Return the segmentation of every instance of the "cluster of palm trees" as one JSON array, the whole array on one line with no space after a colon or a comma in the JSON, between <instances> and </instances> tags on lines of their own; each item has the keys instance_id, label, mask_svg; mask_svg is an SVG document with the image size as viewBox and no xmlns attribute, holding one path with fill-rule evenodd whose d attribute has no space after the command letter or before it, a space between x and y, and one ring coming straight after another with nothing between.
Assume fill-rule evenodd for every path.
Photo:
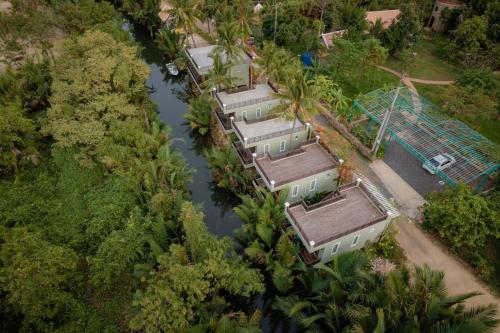
<instances>
[{"instance_id":1,"label":"cluster of palm trees","mask_svg":"<svg viewBox=\"0 0 500 333\"><path fill-rule=\"evenodd\" d=\"M338 256L328 265L318 264L314 267L307 267L297 259L298 245L293 239L293 235L286 231L286 219L283 213L283 206L286 196L282 191L278 197L263 189L259 189L254 196L246 195L241 197L242 203L234 210L244 223L236 233L238 240L246 246L245 255L267 272L277 294L272 308L295 321L305 332L371 332L375 333L390 332L459 332L468 333L491 332L499 322L496 318L497 310L494 305L465 308L464 302L478 293L449 296L445 286L443 273L434 271L427 266L415 266L411 272L404 266L387 274L375 272L366 253L361 251L355 251Z\"/></svg>"}]
</instances>

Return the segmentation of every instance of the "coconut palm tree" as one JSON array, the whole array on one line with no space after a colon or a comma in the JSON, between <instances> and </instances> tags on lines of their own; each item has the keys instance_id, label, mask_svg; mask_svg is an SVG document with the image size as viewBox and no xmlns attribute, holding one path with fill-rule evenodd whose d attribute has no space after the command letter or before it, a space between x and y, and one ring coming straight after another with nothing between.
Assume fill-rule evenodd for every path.
<instances>
[{"instance_id":1,"label":"coconut palm tree","mask_svg":"<svg viewBox=\"0 0 500 333\"><path fill-rule=\"evenodd\" d=\"M225 58L225 62L229 65L229 77L232 77L231 69L232 65L236 61L241 58L242 54L241 41L238 34L238 25L237 21L224 21L218 28L218 33L219 41L217 46L214 50L214 52L224 53Z\"/></svg>"},{"instance_id":2,"label":"coconut palm tree","mask_svg":"<svg viewBox=\"0 0 500 333\"><path fill-rule=\"evenodd\" d=\"M250 185L252 175L242 167L239 159L232 148L227 147L225 148L212 148L206 151L205 155L208 161L213 176L217 183L218 187L224 188L238 195L246 191Z\"/></svg>"},{"instance_id":3,"label":"coconut palm tree","mask_svg":"<svg viewBox=\"0 0 500 333\"><path fill-rule=\"evenodd\" d=\"M196 24L196 20L203 17L203 14L200 9L201 1L199 0L170 0L172 8L168 10L168 14L173 18L173 22L175 23L177 27L183 28L186 36L191 36L192 42L194 47L197 47L193 36L194 32L197 28Z\"/></svg>"},{"instance_id":4,"label":"coconut palm tree","mask_svg":"<svg viewBox=\"0 0 500 333\"><path fill-rule=\"evenodd\" d=\"M232 3L237 22L237 31L239 36L242 41L247 41L252 34L251 25L254 19L253 4L253 0L233 0Z\"/></svg>"},{"instance_id":5,"label":"coconut palm tree","mask_svg":"<svg viewBox=\"0 0 500 333\"><path fill-rule=\"evenodd\" d=\"M286 76L285 73L285 69L291 61L291 55L284 49L277 47L273 42L265 41L259 58L255 61L259 67L260 71L261 77L265 77L270 79L276 83L280 83L283 82Z\"/></svg>"},{"instance_id":6,"label":"coconut palm tree","mask_svg":"<svg viewBox=\"0 0 500 333\"><path fill-rule=\"evenodd\" d=\"M164 29L157 33L155 41L157 44L159 49L170 59L175 62L179 62L181 58L180 55L182 51L186 36L175 32L172 30Z\"/></svg>"},{"instance_id":7,"label":"coconut palm tree","mask_svg":"<svg viewBox=\"0 0 500 333\"><path fill-rule=\"evenodd\" d=\"M194 98L189 102L188 106L189 112L183 117L188 120L192 130L196 131L202 136L206 135L210 129L210 121L212 106L213 101L207 93L204 93L199 96Z\"/></svg>"},{"instance_id":8,"label":"coconut palm tree","mask_svg":"<svg viewBox=\"0 0 500 333\"><path fill-rule=\"evenodd\" d=\"M310 83L300 65L296 60L294 64L287 66L286 75L284 82L284 87L278 91L277 96L284 102L272 112L278 114L286 119L293 119L292 130L290 134L290 149L292 149L293 143L292 139L297 120L314 114L318 109L319 105L318 90L316 86Z\"/></svg>"},{"instance_id":9,"label":"coconut palm tree","mask_svg":"<svg viewBox=\"0 0 500 333\"><path fill-rule=\"evenodd\" d=\"M221 90L221 88L226 87L231 87L234 83L235 78L230 75L231 64L227 62L223 61L219 51L215 50L210 56L213 60L213 64L207 76L207 80L203 84L206 90L210 90L213 88L215 88L217 92Z\"/></svg>"}]
</instances>

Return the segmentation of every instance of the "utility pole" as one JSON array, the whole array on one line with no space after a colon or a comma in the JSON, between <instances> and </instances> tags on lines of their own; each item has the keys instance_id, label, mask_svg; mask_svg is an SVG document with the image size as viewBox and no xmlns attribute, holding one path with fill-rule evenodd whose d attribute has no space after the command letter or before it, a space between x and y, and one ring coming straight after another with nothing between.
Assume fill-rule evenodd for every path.
<instances>
[{"instance_id":1,"label":"utility pole","mask_svg":"<svg viewBox=\"0 0 500 333\"><path fill-rule=\"evenodd\" d=\"M373 155L376 155L383 139L392 113L394 110L397 98L402 87L403 78L403 74L397 88L392 101L390 109L387 109L384 115L384 117L379 129L378 133L373 146L372 151Z\"/></svg>"},{"instance_id":2,"label":"utility pole","mask_svg":"<svg viewBox=\"0 0 500 333\"><path fill-rule=\"evenodd\" d=\"M276 36L277 22L278 6L278 4L276 0L274 1L275 9L275 13L274 30L274 37L273 35L274 44L276 44Z\"/></svg>"}]
</instances>

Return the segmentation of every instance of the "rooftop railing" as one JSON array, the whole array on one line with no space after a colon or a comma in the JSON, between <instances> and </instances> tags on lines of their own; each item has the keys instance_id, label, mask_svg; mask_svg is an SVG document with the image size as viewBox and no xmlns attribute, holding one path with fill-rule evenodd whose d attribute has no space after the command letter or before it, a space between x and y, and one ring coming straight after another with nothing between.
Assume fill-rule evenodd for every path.
<instances>
[{"instance_id":1,"label":"rooftop railing","mask_svg":"<svg viewBox=\"0 0 500 333\"><path fill-rule=\"evenodd\" d=\"M262 135L253 137L245 137L240 130L233 119L233 127L236 131L241 140L245 142L245 144L251 144L262 141L291 134L291 133L297 133L303 131L307 129L307 125L296 126L292 132L292 128L286 129L287 130L276 131ZM260 122L260 121L254 121L250 124L254 124ZM248 125L249 123L245 119L244 120ZM262 122L266 120L261 120ZM272 119L274 118L269 118Z\"/></svg>"},{"instance_id":2,"label":"rooftop railing","mask_svg":"<svg viewBox=\"0 0 500 333\"><path fill-rule=\"evenodd\" d=\"M272 93L270 94L262 97L252 98L235 102L224 104L220 98L218 98L218 100L220 104L224 111L231 110L247 106L261 103L277 99ZM251 89L247 89L242 91L234 92L236 93L240 93L244 91L249 92L250 92L256 89L254 88ZM269 88L270 86L274 93L275 89L268 82ZM232 94L230 93L229 93L226 90L226 94Z\"/></svg>"}]
</instances>

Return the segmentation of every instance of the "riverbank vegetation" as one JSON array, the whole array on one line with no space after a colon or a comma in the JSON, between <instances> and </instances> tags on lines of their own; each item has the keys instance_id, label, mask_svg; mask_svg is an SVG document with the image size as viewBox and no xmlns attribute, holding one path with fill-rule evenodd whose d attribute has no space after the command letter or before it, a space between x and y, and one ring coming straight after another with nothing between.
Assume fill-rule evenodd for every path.
<instances>
[{"instance_id":1,"label":"riverbank vegetation","mask_svg":"<svg viewBox=\"0 0 500 333\"><path fill-rule=\"evenodd\" d=\"M9 71L1 76L0 99L4 111L0 115L1 134L0 231L0 271L1 291L2 331L75 332L186 330L214 331L224 329L251 331L258 329L260 314L250 308L247 313L234 304L264 290L260 272L250 267L234 252L232 242L228 238L217 239L207 231L202 214L190 201L186 185L192 172L181 156L171 148L168 130L159 123L145 83L150 71L140 59L137 46L128 38L124 42L118 21L103 22L117 32L118 38L101 30L98 24L64 41L56 58L22 65L18 71Z\"/></svg>"}]
</instances>

